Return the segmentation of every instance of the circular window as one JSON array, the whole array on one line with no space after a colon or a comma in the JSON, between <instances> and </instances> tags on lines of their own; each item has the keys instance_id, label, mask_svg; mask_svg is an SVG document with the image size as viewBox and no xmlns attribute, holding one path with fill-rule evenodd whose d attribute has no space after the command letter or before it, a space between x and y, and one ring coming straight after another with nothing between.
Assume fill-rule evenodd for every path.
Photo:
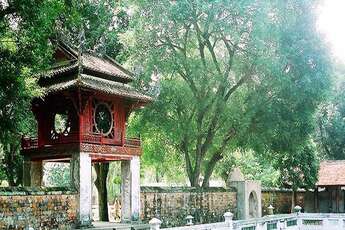
<instances>
[{"instance_id":1,"label":"circular window","mask_svg":"<svg viewBox=\"0 0 345 230\"><path fill-rule=\"evenodd\" d=\"M108 135L112 130L113 126L113 120L111 111L108 105L104 103L101 103L96 105L94 117L95 121L95 126L98 132L102 132L104 135Z\"/></svg>"},{"instance_id":2,"label":"circular window","mask_svg":"<svg viewBox=\"0 0 345 230\"><path fill-rule=\"evenodd\" d=\"M68 115L67 113L59 114L61 113L56 113L54 117L54 129L56 133L60 134L64 133L68 133L70 128L68 122Z\"/></svg>"}]
</instances>

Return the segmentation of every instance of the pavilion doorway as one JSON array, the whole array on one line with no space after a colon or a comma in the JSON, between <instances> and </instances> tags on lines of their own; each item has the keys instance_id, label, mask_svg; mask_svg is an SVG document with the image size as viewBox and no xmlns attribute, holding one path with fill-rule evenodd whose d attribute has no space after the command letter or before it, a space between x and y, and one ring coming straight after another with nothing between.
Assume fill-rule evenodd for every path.
<instances>
[{"instance_id":1,"label":"pavilion doorway","mask_svg":"<svg viewBox=\"0 0 345 230\"><path fill-rule=\"evenodd\" d=\"M107 193L107 202L108 214L109 222L117 222L115 223L121 222L121 197L122 193L121 188L121 161L112 161L114 162L109 162L109 166L108 173L106 181ZM95 184L95 181L97 177L97 173L93 164L92 171L92 179L93 183L92 190L92 219L95 221L100 221L99 210L99 205L100 199L98 190Z\"/></svg>"}]
</instances>

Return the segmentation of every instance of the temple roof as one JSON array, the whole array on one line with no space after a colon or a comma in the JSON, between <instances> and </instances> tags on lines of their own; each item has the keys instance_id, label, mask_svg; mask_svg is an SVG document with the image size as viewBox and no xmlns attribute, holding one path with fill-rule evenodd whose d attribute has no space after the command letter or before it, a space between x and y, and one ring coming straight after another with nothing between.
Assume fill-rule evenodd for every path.
<instances>
[{"instance_id":1,"label":"temple roof","mask_svg":"<svg viewBox=\"0 0 345 230\"><path fill-rule=\"evenodd\" d=\"M78 60L78 52L74 49L64 43L59 41L57 44L57 49L56 51L61 53L67 59L62 61L57 61L53 67L44 72L41 73L41 77L53 77L65 72L73 69L78 70L80 64L83 72L98 76L99 77L107 79L125 83L130 82L134 80L133 74L127 70L114 60L106 55L102 56L95 54L85 52L80 55L80 60Z\"/></svg>"},{"instance_id":2,"label":"temple roof","mask_svg":"<svg viewBox=\"0 0 345 230\"><path fill-rule=\"evenodd\" d=\"M148 102L152 100L152 98L140 92L133 87L127 84L128 83L134 80L133 74L124 68L114 60L111 58L106 56L102 57L89 53L82 53L78 58L78 53L74 49L62 42L57 42L57 49L55 55L56 63L49 69L40 73L40 77L38 84L46 90L44 90L47 94L69 89L71 89L79 87L88 90L96 91L101 93L113 95L139 101L144 102Z\"/></svg>"},{"instance_id":3,"label":"temple roof","mask_svg":"<svg viewBox=\"0 0 345 230\"><path fill-rule=\"evenodd\" d=\"M345 185L345 160L335 160L331 161L323 161L320 163L320 167L318 175L318 179L317 186L338 186Z\"/></svg>"},{"instance_id":4,"label":"temple roof","mask_svg":"<svg viewBox=\"0 0 345 230\"><path fill-rule=\"evenodd\" d=\"M80 77L72 78L67 81L65 81L55 84L46 87L47 93L58 92L58 91L80 87L84 89L95 90L99 92L103 93L136 100L139 100L143 102L148 102L152 100L151 97L141 93L133 87L129 85L92 76L84 74L80 74Z\"/></svg>"}]
</instances>

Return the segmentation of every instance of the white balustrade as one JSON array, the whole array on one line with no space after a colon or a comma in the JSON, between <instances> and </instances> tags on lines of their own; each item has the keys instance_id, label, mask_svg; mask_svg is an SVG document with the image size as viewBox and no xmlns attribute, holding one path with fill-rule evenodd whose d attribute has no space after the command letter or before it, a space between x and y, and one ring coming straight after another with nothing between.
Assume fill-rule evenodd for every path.
<instances>
[{"instance_id":1,"label":"white balustrade","mask_svg":"<svg viewBox=\"0 0 345 230\"><path fill-rule=\"evenodd\" d=\"M224 217L225 221L216 223L207 224L191 225L191 221L187 222L187 226L179 227L168 228L164 228L164 230L338 230L345 229L345 214L334 214L330 213L326 214L316 213L300 213L297 207L298 212L290 214L273 215L265 216L261 218L255 218L247 220L239 220L233 221L233 214L229 212L225 212ZM149 222L151 230L160 230L161 221L155 218ZM192 220L191 216L185 219Z\"/></svg>"}]
</instances>

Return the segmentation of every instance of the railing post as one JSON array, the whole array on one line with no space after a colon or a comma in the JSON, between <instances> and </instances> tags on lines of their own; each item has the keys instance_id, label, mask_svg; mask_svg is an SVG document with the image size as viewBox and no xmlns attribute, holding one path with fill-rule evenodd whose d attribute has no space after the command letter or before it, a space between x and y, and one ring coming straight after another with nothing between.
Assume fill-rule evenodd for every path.
<instances>
[{"instance_id":1,"label":"railing post","mask_svg":"<svg viewBox=\"0 0 345 230\"><path fill-rule=\"evenodd\" d=\"M335 226L330 226L330 224L328 218L326 217L327 218L323 218L322 221L322 225L323 229L333 229L334 227Z\"/></svg>"},{"instance_id":2,"label":"railing post","mask_svg":"<svg viewBox=\"0 0 345 230\"><path fill-rule=\"evenodd\" d=\"M270 204L268 207L268 215L273 215L274 213L274 207Z\"/></svg>"},{"instance_id":3,"label":"railing post","mask_svg":"<svg viewBox=\"0 0 345 230\"><path fill-rule=\"evenodd\" d=\"M193 221L194 217L190 215L189 215L185 218L187 223L185 224L188 226L189 226L193 225Z\"/></svg>"},{"instance_id":4,"label":"railing post","mask_svg":"<svg viewBox=\"0 0 345 230\"><path fill-rule=\"evenodd\" d=\"M160 226L162 222L158 219L156 218L154 218L149 221L150 229L151 230L160 230Z\"/></svg>"},{"instance_id":5,"label":"railing post","mask_svg":"<svg viewBox=\"0 0 345 230\"><path fill-rule=\"evenodd\" d=\"M277 229L286 229L286 224L285 220L278 220L277 223Z\"/></svg>"},{"instance_id":6,"label":"railing post","mask_svg":"<svg viewBox=\"0 0 345 230\"><path fill-rule=\"evenodd\" d=\"M297 225L298 227L302 227L303 226L303 222L302 217L300 214L301 214L302 207L301 207L297 205L298 206L295 206L293 210L297 217Z\"/></svg>"},{"instance_id":7,"label":"railing post","mask_svg":"<svg viewBox=\"0 0 345 230\"><path fill-rule=\"evenodd\" d=\"M267 222L261 223L257 222L259 223L256 223L255 228L255 230L266 230L267 228Z\"/></svg>"},{"instance_id":8,"label":"railing post","mask_svg":"<svg viewBox=\"0 0 345 230\"><path fill-rule=\"evenodd\" d=\"M233 230L233 214L231 212L228 212L224 213L224 216L225 222L229 230Z\"/></svg>"},{"instance_id":9,"label":"railing post","mask_svg":"<svg viewBox=\"0 0 345 230\"><path fill-rule=\"evenodd\" d=\"M296 213L301 213L302 207L301 207L298 205L294 207L293 211Z\"/></svg>"}]
</instances>

